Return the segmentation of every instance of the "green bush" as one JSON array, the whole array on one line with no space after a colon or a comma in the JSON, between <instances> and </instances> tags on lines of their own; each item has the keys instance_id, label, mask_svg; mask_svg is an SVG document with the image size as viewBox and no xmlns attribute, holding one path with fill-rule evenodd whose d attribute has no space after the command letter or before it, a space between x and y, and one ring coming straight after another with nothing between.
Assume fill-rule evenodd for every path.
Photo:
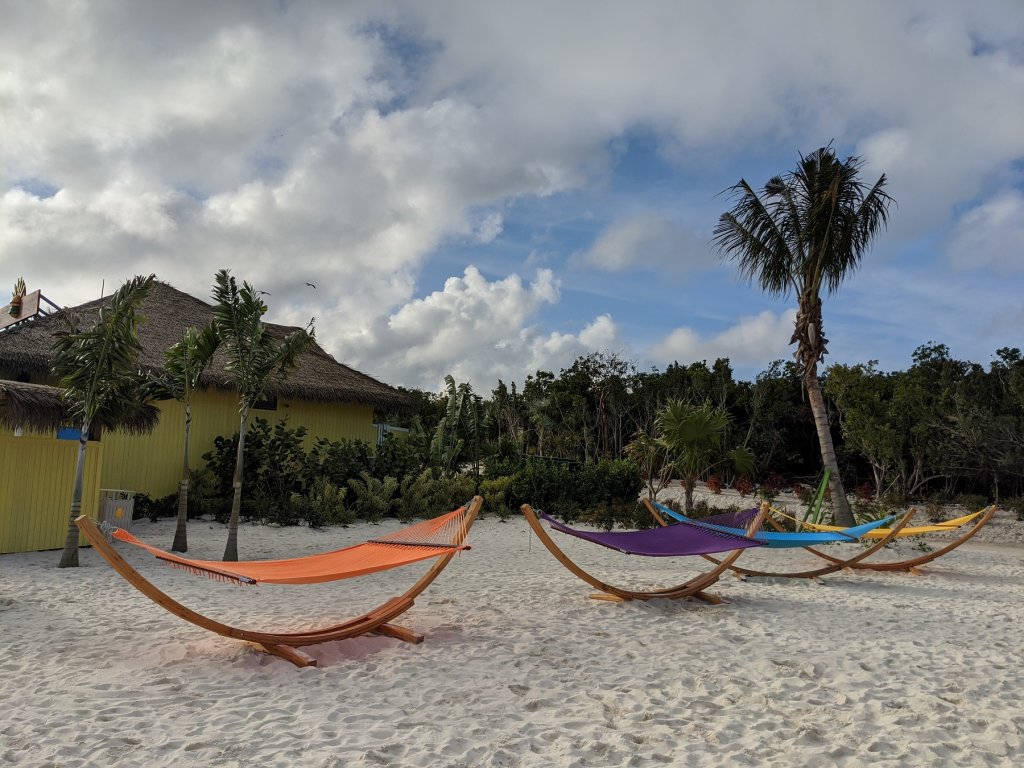
<instances>
[{"instance_id":1,"label":"green bush","mask_svg":"<svg viewBox=\"0 0 1024 768\"><path fill-rule=\"evenodd\" d=\"M523 503L542 509L568 522L585 518L597 525L606 525L608 520L617 520L624 514L618 511L634 505L643 486L643 480L637 466L632 461L602 460L596 463L570 466L565 463L530 459L512 478L506 497L511 508L516 509Z\"/></svg>"},{"instance_id":2,"label":"green bush","mask_svg":"<svg viewBox=\"0 0 1024 768\"><path fill-rule=\"evenodd\" d=\"M439 477L434 480L431 495L431 505L430 516L454 510L473 498L477 491L476 480L471 476L458 474L448 477Z\"/></svg>"},{"instance_id":3,"label":"green bush","mask_svg":"<svg viewBox=\"0 0 1024 768\"><path fill-rule=\"evenodd\" d=\"M323 477L339 487L344 487L351 478L357 478L362 471L371 472L373 460L370 445L363 440L349 440L331 441L321 438L314 445L309 454L307 461L307 472L313 476Z\"/></svg>"},{"instance_id":4,"label":"green bush","mask_svg":"<svg viewBox=\"0 0 1024 768\"><path fill-rule=\"evenodd\" d=\"M134 498L133 519L139 519L145 517L155 522L161 517L173 517L177 515L178 499L178 492L154 500L147 493L137 494Z\"/></svg>"},{"instance_id":5,"label":"green bush","mask_svg":"<svg viewBox=\"0 0 1024 768\"><path fill-rule=\"evenodd\" d=\"M287 420L283 419L272 427L267 420L257 417L247 431L242 481L243 499L241 514L242 518L277 522L289 519L296 514L290 509L293 494L305 494L309 475L308 459L302 445L306 432L304 426L294 430L287 428ZM211 511L218 520L227 519L233 495L233 480L237 455L238 433L229 438L218 436L214 441L214 449L203 455L213 479L207 483Z\"/></svg>"},{"instance_id":6,"label":"green bush","mask_svg":"<svg viewBox=\"0 0 1024 768\"><path fill-rule=\"evenodd\" d=\"M373 473L375 477L381 478L389 476L401 478L418 475L424 466L424 458L409 440L396 438L393 434L387 434L383 442L378 448L373 461Z\"/></svg>"},{"instance_id":7,"label":"green bush","mask_svg":"<svg viewBox=\"0 0 1024 768\"><path fill-rule=\"evenodd\" d=\"M354 521L355 515L345 504L348 487L339 487L326 478L318 477L313 481L308 500L307 522L310 527L317 528L326 525L341 525L345 528Z\"/></svg>"},{"instance_id":8,"label":"green bush","mask_svg":"<svg viewBox=\"0 0 1024 768\"><path fill-rule=\"evenodd\" d=\"M360 473L359 478L353 478L349 480L349 486L356 496L355 509L359 516L371 523L376 524L389 512L392 505L392 500L399 484L397 478L387 477L378 480L365 470Z\"/></svg>"},{"instance_id":9,"label":"green bush","mask_svg":"<svg viewBox=\"0 0 1024 768\"><path fill-rule=\"evenodd\" d=\"M396 501L397 510L399 521L408 522L416 518L424 518L429 516L431 497L434 491L434 480L430 470L425 470L418 474L409 474L401 482L399 495Z\"/></svg>"},{"instance_id":10,"label":"green bush","mask_svg":"<svg viewBox=\"0 0 1024 768\"><path fill-rule=\"evenodd\" d=\"M535 508L553 512L560 501L571 499L576 502L571 490L574 478L565 464L529 459L512 477L509 492L509 504L516 509L524 503L528 503Z\"/></svg>"},{"instance_id":11,"label":"green bush","mask_svg":"<svg viewBox=\"0 0 1024 768\"><path fill-rule=\"evenodd\" d=\"M483 475L485 479L491 480L514 475L523 468L526 462L522 457L516 456L507 456L497 455L487 459Z\"/></svg>"},{"instance_id":12,"label":"green bush","mask_svg":"<svg viewBox=\"0 0 1024 768\"><path fill-rule=\"evenodd\" d=\"M485 501L485 509L494 511L501 520L507 520L513 513L513 509L508 505L509 494L513 480L512 476L506 476L485 480L481 483L480 492Z\"/></svg>"},{"instance_id":13,"label":"green bush","mask_svg":"<svg viewBox=\"0 0 1024 768\"><path fill-rule=\"evenodd\" d=\"M188 515L189 519L200 517L207 514L214 515L224 504L225 500L220 497L218 480L212 472L205 469L189 470L188 507ZM230 506L230 498L226 501Z\"/></svg>"}]
</instances>

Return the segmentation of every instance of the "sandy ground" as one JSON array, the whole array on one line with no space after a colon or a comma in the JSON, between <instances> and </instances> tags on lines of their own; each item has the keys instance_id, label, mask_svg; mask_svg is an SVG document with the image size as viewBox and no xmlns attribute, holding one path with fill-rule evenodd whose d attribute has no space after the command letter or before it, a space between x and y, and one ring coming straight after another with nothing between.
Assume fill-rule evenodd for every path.
<instances>
[{"instance_id":1,"label":"sandy ground","mask_svg":"<svg viewBox=\"0 0 1024 768\"><path fill-rule=\"evenodd\" d=\"M400 622L427 636L418 647L378 636L308 648L322 666L303 669L186 624L142 597L89 550L82 550L82 568L57 570L58 552L0 556L0 766L586 766L1021 765L1024 753L1024 623L1024 548L983 542L966 546L928 568L924 576L864 573L829 576L819 583L722 580L715 589L729 604L712 606L682 601L616 604L587 599L591 591L554 560L519 517L504 524L492 517L479 521L469 536L474 549L459 556ZM173 596L216 617L257 627L288 628L337 621L403 591L427 566L419 564L369 577L315 586L233 587L162 566L146 553L120 545L132 563ZM591 571L614 583L639 587L676 584L703 569L702 560L629 557L562 536L559 541ZM239 551L244 558L291 556L337 548L399 527L394 522L320 531L242 526ZM192 556L217 558L226 533L219 524L191 523ZM135 521L135 534L162 547L171 544L173 522ZM741 563L808 563L806 552L746 552Z\"/></svg>"}]
</instances>

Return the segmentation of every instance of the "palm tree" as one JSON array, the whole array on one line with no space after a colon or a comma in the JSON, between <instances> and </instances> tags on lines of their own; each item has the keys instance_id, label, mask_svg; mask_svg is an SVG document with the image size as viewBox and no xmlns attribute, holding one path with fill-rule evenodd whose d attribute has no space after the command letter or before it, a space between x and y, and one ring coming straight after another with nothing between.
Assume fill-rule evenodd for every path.
<instances>
[{"instance_id":1,"label":"palm tree","mask_svg":"<svg viewBox=\"0 0 1024 768\"><path fill-rule=\"evenodd\" d=\"M736 260L741 274L770 294L784 297L792 293L797 296L798 310L792 342L798 345L794 354L813 414L824 466L831 470L830 485L837 524L852 525L853 520L842 484L817 371L828 350L822 326L821 290L836 291L846 276L854 271L887 220L891 197L885 192L886 178L884 174L870 188L859 179L862 162L855 156L839 162L831 144L801 157L796 169L766 182L760 197L743 178L728 191L736 202L732 210L722 215L714 231L713 245L727 258Z\"/></svg>"},{"instance_id":2,"label":"palm tree","mask_svg":"<svg viewBox=\"0 0 1024 768\"><path fill-rule=\"evenodd\" d=\"M193 327L186 329L181 340L168 349L165 354L165 375L161 381L170 396L184 404L184 427L183 472L179 492L177 523L171 551L187 552L187 519L189 480L189 459L190 429L192 417L192 396L204 372L209 365L218 346L218 340L212 324L200 329Z\"/></svg>"},{"instance_id":3,"label":"palm tree","mask_svg":"<svg viewBox=\"0 0 1024 768\"><path fill-rule=\"evenodd\" d=\"M137 276L120 287L99 310L96 321L91 328L82 331L74 314L64 313L67 329L58 333L53 349L53 374L59 378L70 416L80 429L79 442L66 540L59 564L61 568L78 566L78 529L74 522L81 512L86 449L90 434L95 428L118 429L138 434L151 431L159 419L159 409L146 401L146 380L135 364L141 349L137 334L137 310L151 289L156 277Z\"/></svg>"},{"instance_id":4,"label":"palm tree","mask_svg":"<svg viewBox=\"0 0 1024 768\"><path fill-rule=\"evenodd\" d=\"M275 336L261 321L268 308L257 291L247 282L240 289L228 270L222 269L216 273L213 294L216 303L214 310L214 328L227 357L225 369L232 378L239 398L240 425L233 484L234 491L224 561L237 561L237 532L240 513L245 441L249 411L265 394L271 384L284 378L296 365L296 358L313 343L312 329L299 329L281 339Z\"/></svg>"},{"instance_id":5,"label":"palm tree","mask_svg":"<svg viewBox=\"0 0 1024 768\"><path fill-rule=\"evenodd\" d=\"M738 473L752 472L754 461L753 456L746 448L740 447L728 452L723 451L722 442L731 420L728 413L707 403L696 405L679 400L672 400L664 407L657 417L659 439L672 461L673 468L679 473L684 489L686 515L693 512L693 494L697 481L718 464L729 461Z\"/></svg>"}]
</instances>

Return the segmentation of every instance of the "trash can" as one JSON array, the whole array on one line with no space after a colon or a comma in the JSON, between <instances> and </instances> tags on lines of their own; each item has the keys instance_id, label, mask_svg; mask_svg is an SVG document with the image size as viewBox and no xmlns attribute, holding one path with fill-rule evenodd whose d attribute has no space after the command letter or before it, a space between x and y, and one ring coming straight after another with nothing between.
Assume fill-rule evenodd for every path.
<instances>
[{"instance_id":1,"label":"trash can","mask_svg":"<svg viewBox=\"0 0 1024 768\"><path fill-rule=\"evenodd\" d=\"M134 491L115 489L100 489L99 514L99 521L130 532L134 508Z\"/></svg>"}]
</instances>

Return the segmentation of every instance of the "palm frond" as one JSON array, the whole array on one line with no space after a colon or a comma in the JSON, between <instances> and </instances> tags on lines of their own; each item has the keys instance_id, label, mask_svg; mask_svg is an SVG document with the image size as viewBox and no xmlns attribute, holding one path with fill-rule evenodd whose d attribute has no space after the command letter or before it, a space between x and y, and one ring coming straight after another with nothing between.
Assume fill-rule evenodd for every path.
<instances>
[{"instance_id":1,"label":"palm frond","mask_svg":"<svg viewBox=\"0 0 1024 768\"><path fill-rule=\"evenodd\" d=\"M82 329L73 315L67 315L65 330L57 334L53 349L53 372L59 378L70 416L75 422L84 424L99 423L115 429L120 415L145 398L142 389L144 380L136 370L136 361L141 351L136 326L141 319L135 312L152 288L155 278L152 274L147 277L138 276L128 281L117 290L100 310L92 327Z\"/></svg>"}]
</instances>

